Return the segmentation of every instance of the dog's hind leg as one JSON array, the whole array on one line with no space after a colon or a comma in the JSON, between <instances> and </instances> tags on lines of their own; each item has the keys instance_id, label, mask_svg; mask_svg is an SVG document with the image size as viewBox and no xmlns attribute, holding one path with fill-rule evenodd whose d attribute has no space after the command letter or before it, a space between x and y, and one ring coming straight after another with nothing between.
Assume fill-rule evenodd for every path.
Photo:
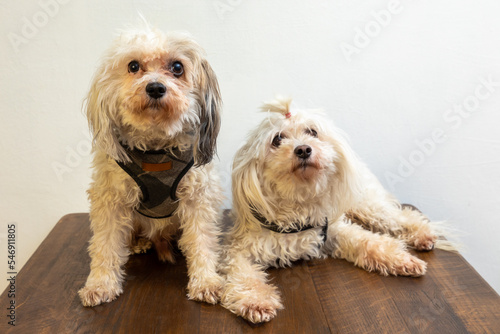
<instances>
[{"instance_id":1,"label":"dog's hind leg","mask_svg":"<svg viewBox=\"0 0 500 334\"><path fill-rule=\"evenodd\" d=\"M131 240L130 249L132 254L139 254L146 253L152 246L152 242L148 239L143 237L139 237L135 235L133 235Z\"/></svg>"},{"instance_id":2,"label":"dog's hind leg","mask_svg":"<svg viewBox=\"0 0 500 334\"><path fill-rule=\"evenodd\" d=\"M358 225L340 220L329 226L328 234L331 238L332 248L332 256L345 259L368 271L375 271L383 275L421 276L425 274L426 270L426 263L409 253L406 249L405 243L401 240L385 235L371 232Z\"/></svg>"},{"instance_id":3,"label":"dog's hind leg","mask_svg":"<svg viewBox=\"0 0 500 334\"><path fill-rule=\"evenodd\" d=\"M172 245L172 239L171 235L166 235L163 233L158 233L152 240L154 244L159 260L163 262L175 263L175 254L174 249Z\"/></svg>"},{"instance_id":4,"label":"dog's hind leg","mask_svg":"<svg viewBox=\"0 0 500 334\"><path fill-rule=\"evenodd\" d=\"M364 201L359 205L346 213L346 218L370 231L387 234L404 241L411 247L421 251L427 251L432 250L437 239L437 235L432 231L432 227L427 217L417 210L408 206L402 206L388 194L377 196L375 194L366 196Z\"/></svg>"}]
</instances>

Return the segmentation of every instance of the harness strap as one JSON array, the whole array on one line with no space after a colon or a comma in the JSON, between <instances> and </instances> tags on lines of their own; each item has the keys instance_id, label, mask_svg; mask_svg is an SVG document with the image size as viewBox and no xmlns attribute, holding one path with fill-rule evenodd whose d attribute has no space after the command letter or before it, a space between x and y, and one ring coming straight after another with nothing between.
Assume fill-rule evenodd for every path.
<instances>
[{"instance_id":1,"label":"harness strap","mask_svg":"<svg viewBox=\"0 0 500 334\"><path fill-rule=\"evenodd\" d=\"M151 218L158 219L170 217L174 214L178 207L179 201L176 195L177 188L181 180L194 164L193 151L192 147L181 152L176 146L168 150L150 151L144 151L136 149L130 149L122 144L131 161L127 163L116 161L119 166L131 177L140 188L142 195L141 201L136 211L142 215Z\"/></svg>"},{"instance_id":2,"label":"harness strap","mask_svg":"<svg viewBox=\"0 0 500 334\"><path fill-rule=\"evenodd\" d=\"M254 217L260 222L261 226L269 230L277 233L288 234L297 233L305 231L313 228L320 227L318 226L314 226L310 224L310 217L307 217L306 223L300 228L284 229L275 223L269 221L264 217L254 210L252 210ZM325 243L327 239L328 222L328 218L326 216L324 219L325 223L322 227L322 231L321 234L323 239L323 243ZM301 222L296 222L299 223Z\"/></svg>"}]
</instances>

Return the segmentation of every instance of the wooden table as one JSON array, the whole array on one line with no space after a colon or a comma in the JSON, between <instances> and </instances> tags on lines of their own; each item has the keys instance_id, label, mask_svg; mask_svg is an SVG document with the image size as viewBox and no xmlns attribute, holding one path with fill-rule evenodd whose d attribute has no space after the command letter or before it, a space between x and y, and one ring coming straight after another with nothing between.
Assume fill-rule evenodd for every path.
<instances>
[{"instance_id":1,"label":"wooden table","mask_svg":"<svg viewBox=\"0 0 500 334\"><path fill-rule=\"evenodd\" d=\"M8 326L6 315L10 299L5 291L0 298L1 314L0 333L219 333L437 333L441 334L474 333L500 333L500 297L460 255L438 250L417 255L428 262L428 274L422 278L384 277L357 268L343 260L320 260L296 263L293 268L270 270L272 280L282 291L285 308L271 323L253 326L221 307L187 300L185 290L187 283L185 260L180 255L176 266L158 262L155 252L132 256L126 266L127 277L123 294L114 302L92 308L86 308L81 305L77 292L84 284L89 272L89 257L86 250L90 235L88 214L69 214L61 219L16 277L16 327Z\"/></svg>"}]
</instances>

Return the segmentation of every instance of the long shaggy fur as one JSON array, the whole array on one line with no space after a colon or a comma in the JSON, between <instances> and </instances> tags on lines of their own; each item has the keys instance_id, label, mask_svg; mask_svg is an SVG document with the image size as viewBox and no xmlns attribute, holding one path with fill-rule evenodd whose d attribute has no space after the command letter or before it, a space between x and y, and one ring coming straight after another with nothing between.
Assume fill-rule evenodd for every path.
<instances>
[{"instance_id":1,"label":"long shaggy fur","mask_svg":"<svg viewBox=\"0 0 500 334\"><path fill-rule=\"evenodd\" d=\"M229 235L222 266L226 279L222 300L223 306L252 322L270 321L283 306L277 288L268 283L264 269L270 266L287 266L299 259L323 258L330 256L345 259L368 271L374 271L384 275L422 276L426 272L426 263L407 252L407 246L424 251L432 250L438 238L427 218L418 211L402 208L398 201L384 189L375 177L359 159L348 144L342 131L337 128L317 110L300 111L290 109L291 100L286 97L266 103L262 108L266 117L257 128L250 132L249 139L235 155L232 179L234 216L235 224ZM263 227L253 212L258 213L284 230L312 224L315 228L292 234L277 233ZM295 150L301 147L310 147L311 153L307 159L301 159ZM327 240L323 241L322 228L326 217L328 221Z\"/></svg>"},{"instance_id":2,"label":"long shaggy fur","mask_svg":"<svg viewBox=\"0 0 500 334\"><path fill-rule=\"evenodd\" d=\"M124 275L123 267L130 253L141 253L154 245L160 260L171 262L175 261L172 244L176 239L187 260L189 280L188 287L188 298L213 303L218 301L222 287L222 279L216 271L219 253L218 239L220 232L217 224L222 197L218 179L211 161L216 149L216 140L220 125L221 100L216 76L205 58L202 48L188 36L180 34L165 34L147 26L144 29L125 31L117 39L105 55L93 79L87 99L86 110L90 128L94 137L93 181L88 192L91 204L90 216L93 235L90 244L91 270L85 286L79 292L83 305L92 306L111 301L121 294ZM179 207L171 218L153 219L143 216L136 211L142 198L142 192L134 180L118 166L117 161L126 162L130 161L124 147L141 150L169 150L177 146L181 151L193 147L195 164L182 179L177 189ZM167 88L164 97L152 99L146 92L147 83L161 83ZM173 75L172 64L177 61L183 65L183 73L179 76ZM135 73L130 71L128 66L132 60L140 63L140 70Z\"/></svg>"}]
</instances>

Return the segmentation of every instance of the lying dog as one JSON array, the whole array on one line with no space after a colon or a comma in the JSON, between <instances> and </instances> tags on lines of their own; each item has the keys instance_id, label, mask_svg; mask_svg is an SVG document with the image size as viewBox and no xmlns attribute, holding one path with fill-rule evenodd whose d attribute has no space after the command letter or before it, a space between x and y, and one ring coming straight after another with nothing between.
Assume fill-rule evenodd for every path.
<instances>
[{"instance_id":1,"label":"lying dog","mask_svg":"<svg viewBox=\"0 0 500 334\"><path fill-rule=\"evenodd\" d=\"M235 154L232 181L235 226L230 230L222 268L227 277L222 299L222 306L254 323L271 320L282 306L277 288L267 282L265 269L270 266L287 266L299 259L324 258L328 256L345 259L368 271L375 271L383 275L422 276L426 271L426 263L407 252L407 246L420 251L431 251L439 239L428 219L418 211L404 208L384 189L375 177L359 159L348 145L341 132L327 121L319 111L291 111L289 99L281 99L264 105L262 109L267 113L267 118L251 133L248 142ZM443 240L442 247L447 247Z\"/></svg>"}]
</instances>

